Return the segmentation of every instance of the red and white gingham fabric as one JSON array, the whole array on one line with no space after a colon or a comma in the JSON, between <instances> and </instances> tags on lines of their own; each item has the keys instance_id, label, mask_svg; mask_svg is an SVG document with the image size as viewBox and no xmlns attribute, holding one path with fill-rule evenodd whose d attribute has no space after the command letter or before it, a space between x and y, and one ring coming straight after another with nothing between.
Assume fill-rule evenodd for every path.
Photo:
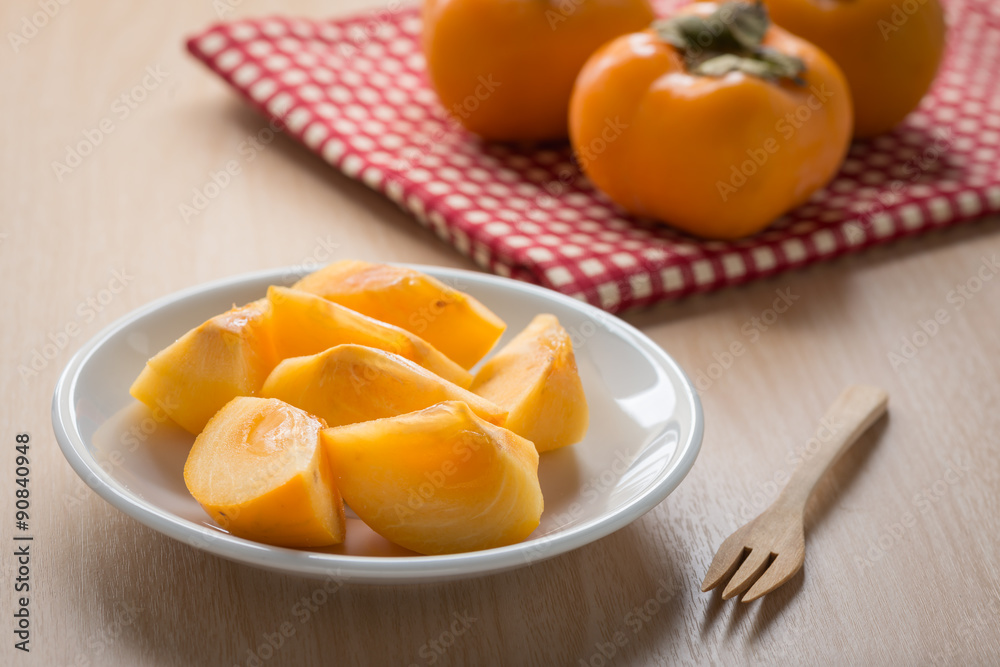
<instances>
[{"instance_id":1,"label":"red and white gingham fabric","mask_svg":"<svg viewBox=\"0 0 1000 667\"><path fill-rule=\"evenodd\" d=\"M648 221L630 218L590 185L573 164L569 146L521 147L486 144L448 118L429 85L419 41L421 23L417 7L404 7L347 19L307 20L276 17L220 23L189 39L188 49L265 114L286 124L287 132L349 176L386 195L480 265L499 274L540 284L613 311L734 285L893 240L974 219L1000 210L1000 4L994 0L953 0L946 4L950 27L948 52L931 93L897 130L873 140L855 143L837 178L824 190L757 236L735 242L701 241Z\"/></svg>"}]
</instances>

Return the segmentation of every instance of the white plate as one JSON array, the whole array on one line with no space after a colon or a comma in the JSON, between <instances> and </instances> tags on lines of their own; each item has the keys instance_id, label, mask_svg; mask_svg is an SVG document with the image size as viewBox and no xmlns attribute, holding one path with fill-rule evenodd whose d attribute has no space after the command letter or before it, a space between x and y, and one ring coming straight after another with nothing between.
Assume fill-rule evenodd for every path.
<instances>
[{"instance_id":1,"label":"white plate","mask_svg":"<svg viewBox=\"0 0 1000 667\"><path fill-rule=\"evenodd\" d=\"M307 551L273 547L230 536L210 520L183 485L182 468L193 437L131 398L127 390L147 359L191 328L231 307L262 297L270 284L290 284L306 271L297 268L266 271L214 282L164 297L120 319L93 338L72 358L60 377L53 398L52 416L55 433L66 459L85 482L113 506L166 535L234 561L287 573L373 583L395 583L451 579L509 570L566 552L605 536L639 518L668 496L692 467L702 440L703 420L700 404L688 378L663 350L632 326L591 306L549 290L492 275L433 267L414 267L475 296L507 322L508 328L501 345L541 312L554 313L572 337L590 411L590 429L582 443L541 455L539 473L546 506L538 529L523 543L484 551L437 556L421 556L392 545L355 518L349 519L347 543L334 548Z\"/></svg>"}]
</instances>

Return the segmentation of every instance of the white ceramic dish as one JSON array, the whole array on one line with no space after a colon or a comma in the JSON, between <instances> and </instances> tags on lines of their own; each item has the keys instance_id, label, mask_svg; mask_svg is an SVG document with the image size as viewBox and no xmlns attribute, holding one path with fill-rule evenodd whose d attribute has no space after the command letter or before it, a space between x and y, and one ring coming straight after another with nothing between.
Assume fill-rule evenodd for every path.
<instances>
[{"instance_id":1,"label":"white ceramic dish","mask_svg":"<svg viewBox=\"0 0 1000 667\"><path fill-rule=\"evenodd\" d=\"M555 314L573 338L578 365L590 407L590 430L582 443L541 456L539 474L546 505L540 526L525 542L493 550L438 556L420 556L390 544L354 517L349 519L347 542L333 549L301 550L273 547L233 537L214 524L187 491L182 480L183 463L194 437L131 398L127 390L147 359L194 326L232 306L262 297L269 284L290 284L306 271L285 269L255 273L202 285L162 298L115 322L88 342L68 363L55 389L52 411L54 430L65 457L80 477L111 505L168 536L232 560L285 573L371 583L398 583L450 579L498 572L536 562L588 544L632 522L666 498L690 470L701 444L703 425L702 409L692 386L677 364L656 344L628 324L589 305L539 287L482 273L416 266L448 284L473 294L509 324L501 345L542 311Z\"/></svg>"}]
</instances>

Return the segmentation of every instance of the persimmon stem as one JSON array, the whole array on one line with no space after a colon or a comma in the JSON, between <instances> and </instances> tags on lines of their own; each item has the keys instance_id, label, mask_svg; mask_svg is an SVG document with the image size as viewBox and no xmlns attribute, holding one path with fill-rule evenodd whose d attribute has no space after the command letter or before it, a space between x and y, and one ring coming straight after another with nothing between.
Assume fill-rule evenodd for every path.
<instances>
[{"instance_id":1,"label":"persimmon stem","mask_svg":"<svg viewBox=\"0 0 1000 667\"><path fill-rule=\"evenodd\" d=\"M684 14L653 23L653 28L661 39L675 47L680 53L689 72L697 75L718 77L736 71L770 80L789 80L800 85L805 84L800 75L806 70L803 60L762 44L771 24L766 8L759 0L755 5L742 2L725 2L710 15Z\"/></svg>"}]
</instances>

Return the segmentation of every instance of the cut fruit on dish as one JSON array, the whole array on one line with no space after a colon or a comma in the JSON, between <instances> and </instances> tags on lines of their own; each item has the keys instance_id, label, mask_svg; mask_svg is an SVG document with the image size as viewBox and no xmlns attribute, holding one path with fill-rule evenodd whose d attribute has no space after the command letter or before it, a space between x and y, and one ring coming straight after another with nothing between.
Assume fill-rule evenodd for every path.
<instances>
[{"instance_id":1,"label":"cut fruit on dish","mask_svg":"<svg viewBox=\"0 0 1000 667\"><path fill-rule=\"evenodd\" d=\"M589 412L570 337L554 315L540 314L524 330L487 361L474 378L471 391L508 410L507 428L533 442L540 453L579 442L584 436L589 422Z\"/></svg>"},{"instance_id":2,"label":"cut fruit on dish","mask_svg":"<svg viewBox=\"0 0 1000 667\"><path fill-rule=\"evenodd\" d=\"M450 382L404 358L386 351L354 344L343 344L315 355L286 359L277 366L265 382L261 392L262 396L280 399L323 419L332 427L394 416L419 410L444 401L453 400L464 402L480 417L496 425L503 425L506 419L506 411L492 403Z\"/></svg>"},{"instance_id":3,"label":"cut fruit on dish","mask_svg":"<svg viewBox=\"0 0 1000 667\"><path fill-rule=\"evenodd\" d=\"M277 352L282 359L316 354L337 345L353 343L391 352L408 359L447 380L467 389L471 381L471 374L424 340L406 330L377 320L311 293L272 285L268 290L268 299L272 305Z\"/></svg>"},{"instance_id":4,"label":"cut fruit on dish","mask_svg":"<svg viewBox=\"0 0 1000 667\"><path fill-rule=\"evenodd\" d=\"M215 521L234 536L278 546L295 547L317 547L341 543L345 535L345 519L342 499L333 480L325 450L320 444L320 435L325 423L299 409L275 399L240 397L232 400L215 415L195 441L184 467L185 484L192 495Z\"/></svg>"},{"instance_id":5,"label":"cut fruit on dish","mask_svg":"<svg viewBox=\"0 0 1000 667\"><path fill-rule=\"evenodd\" d=\"M153 409L160 408L175 422L193 434L198 434L214 414L234 397L255 395L278 362L272 335L272 316L269 301L262 299L214 317L188 332L150 359L130 388L131 395Z\"/></svg>"},{"instance_id":6,"label":"cut fruit on dish","mask_svg":"<svg viewBox=\"0 0 1000 667\"><path fill-rule=\"evenodd\" d=\"M315 294L378 320L394 325L418 335L464 368L471 368L491 350L507 326L503 321L476 299L414 269L349 260L333 263L299 280L292 288Z\"/></svg>"},{"instance_id":7,"label":"cut fruit on dish","mask_svg":"<svg viewBox=\"0 0 1000 667\"><path fill-rule=\"evenodd\" d=\"M336 481L347 503L366 524L388 540L422 554L456 553L499 547L523 541L539 524L544 503L537 475L538 454L530 442L505 429L482 420L464 403L451 401L404 415L324 430L320 436L329 456Z\"/></svg>"}]
</instances>

